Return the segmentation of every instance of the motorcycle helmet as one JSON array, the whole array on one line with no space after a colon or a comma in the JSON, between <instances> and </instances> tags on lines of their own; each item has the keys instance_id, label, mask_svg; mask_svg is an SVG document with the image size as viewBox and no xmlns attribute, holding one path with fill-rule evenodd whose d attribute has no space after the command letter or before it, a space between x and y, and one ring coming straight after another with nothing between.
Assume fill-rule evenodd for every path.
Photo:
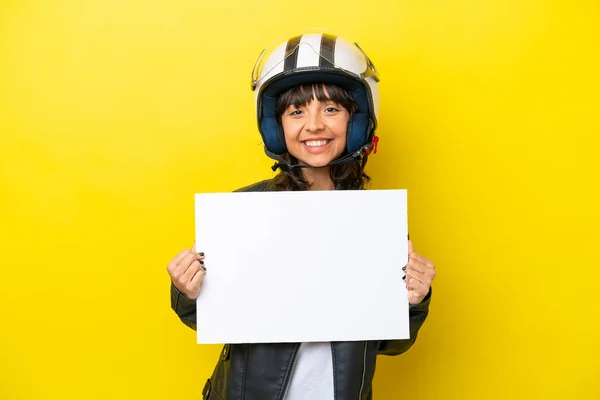
<instances>
[{"instance_id":1,"label":"motorcycle helmet","mask_svg":"<svg viewBox=\"0 0 600 400\"><path fill-rule=\"evenodd\" d=\"M377 126L379 102L378 72L369 58L358 45L344 38L328 33L307 33L294 36L268 50L263 50L256 62L252 74L252 89L255 93L256 109L258 126L265 148L265 152L269 157L282 161L280 155L287 152L283 131L280 123L276 119L276 108L279 95L285 91L298 85L319 83L334 84L347 90L352 96L358 107L348 123L346 142L346 150L341 158L350 161L360 158L364 152L368 154L377 144L378 138L373 135ZM330 164L337 164L340 160L336 160Z\"/></svg>"}]
</instances>

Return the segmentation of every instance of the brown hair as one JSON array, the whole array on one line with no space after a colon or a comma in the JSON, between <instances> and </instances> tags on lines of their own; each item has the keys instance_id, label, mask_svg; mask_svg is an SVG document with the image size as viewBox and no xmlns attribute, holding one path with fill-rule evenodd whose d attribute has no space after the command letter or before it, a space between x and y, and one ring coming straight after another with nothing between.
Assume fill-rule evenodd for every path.
<instances>
[{"instance_id":1,"label":"brown hair","mask_svg":"<svg viewBox=\"0 0 600 400\"><path fill-rule=\"evenodd\" d=\"M300 85L287 90L279 96L276 108L276 118L280 125L283 114L291 104L297 107L307 105L315 99L322 102L330 100L343 106L349 113L351 117L358 110L358 106L349 92L337 85L316 83L314 84ZM336 165L330 167L330 175L336 190L350 190L363 189L371 179L363 170L367 162L367 156L363 155L359 160ZM308 190L310 186L304 177L301 168L291 168L281 165L281 171L274 179L274 183L282 190L294 191L303 190ZM298 160L289 153L285 153L281 157L293 164L297 164Z\"/></svg>"}]
</instances>

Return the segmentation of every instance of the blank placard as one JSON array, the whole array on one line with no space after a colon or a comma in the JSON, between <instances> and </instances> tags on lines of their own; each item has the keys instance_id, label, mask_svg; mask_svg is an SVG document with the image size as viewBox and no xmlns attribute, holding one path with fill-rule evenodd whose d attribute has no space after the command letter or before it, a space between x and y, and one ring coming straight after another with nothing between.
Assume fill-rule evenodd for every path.
<instances>
[{"instance_id":1,"label":"blank placard","mask_svg":"<svg viewBox=\"0 0 600 400\"><path fill-rule=\"evenodd\" d=\"M402 268L407 263L407 194L405 190L362 190L356 191L254 192L195 194L196 238L197 251L205 252L207 271L197 303L197 341L204 344L227 343L294 342L409 339L408 303Z\"/></svg>"}]
</instances>

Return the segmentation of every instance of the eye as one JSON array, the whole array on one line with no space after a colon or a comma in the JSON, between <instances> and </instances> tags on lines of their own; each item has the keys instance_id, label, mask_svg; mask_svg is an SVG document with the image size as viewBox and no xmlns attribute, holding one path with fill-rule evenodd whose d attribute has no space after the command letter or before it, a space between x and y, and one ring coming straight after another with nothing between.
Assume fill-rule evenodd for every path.
<instances>
[{"instance_id":1,"label":"eye","mask_svg":"<svg viewBox=\"0 0 600 400\"><path fill-rule=\"evenodd\" d=\"M329 113L338 112L341 110L335 107L329 107L325 109L325 112Z\"/></svg>"},{"instance_id":2,"label":"eye","mask_svg":"<svg viewBox=\"0 0 600 400\"><path fill-rule=\"evenodd\" d=\"M290 116L294 116L301 115L302 111L298 109L295 110L289 113Z\"/></svg>"}]
</instances>

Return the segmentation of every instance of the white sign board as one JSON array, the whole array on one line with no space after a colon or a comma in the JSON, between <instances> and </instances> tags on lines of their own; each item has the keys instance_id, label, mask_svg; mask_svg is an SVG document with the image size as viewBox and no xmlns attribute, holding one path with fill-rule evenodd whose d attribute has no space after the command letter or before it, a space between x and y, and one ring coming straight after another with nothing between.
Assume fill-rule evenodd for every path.
<instances>
[{"instance_id":1,"label":"white sign board","mask_svg":"<svg viewBox=\"0 0 600 400\"><path fill-rule=\"evenodd\" d=\"M207 271L197 303L197 341L204 344L225 343L309 342L401 339L409 338L408 303L402 268L407 263L407 194L405 190L363 190L359 191L256 192L195 194L196 250L204 252Z\"/></svg>"}]
</instances>

